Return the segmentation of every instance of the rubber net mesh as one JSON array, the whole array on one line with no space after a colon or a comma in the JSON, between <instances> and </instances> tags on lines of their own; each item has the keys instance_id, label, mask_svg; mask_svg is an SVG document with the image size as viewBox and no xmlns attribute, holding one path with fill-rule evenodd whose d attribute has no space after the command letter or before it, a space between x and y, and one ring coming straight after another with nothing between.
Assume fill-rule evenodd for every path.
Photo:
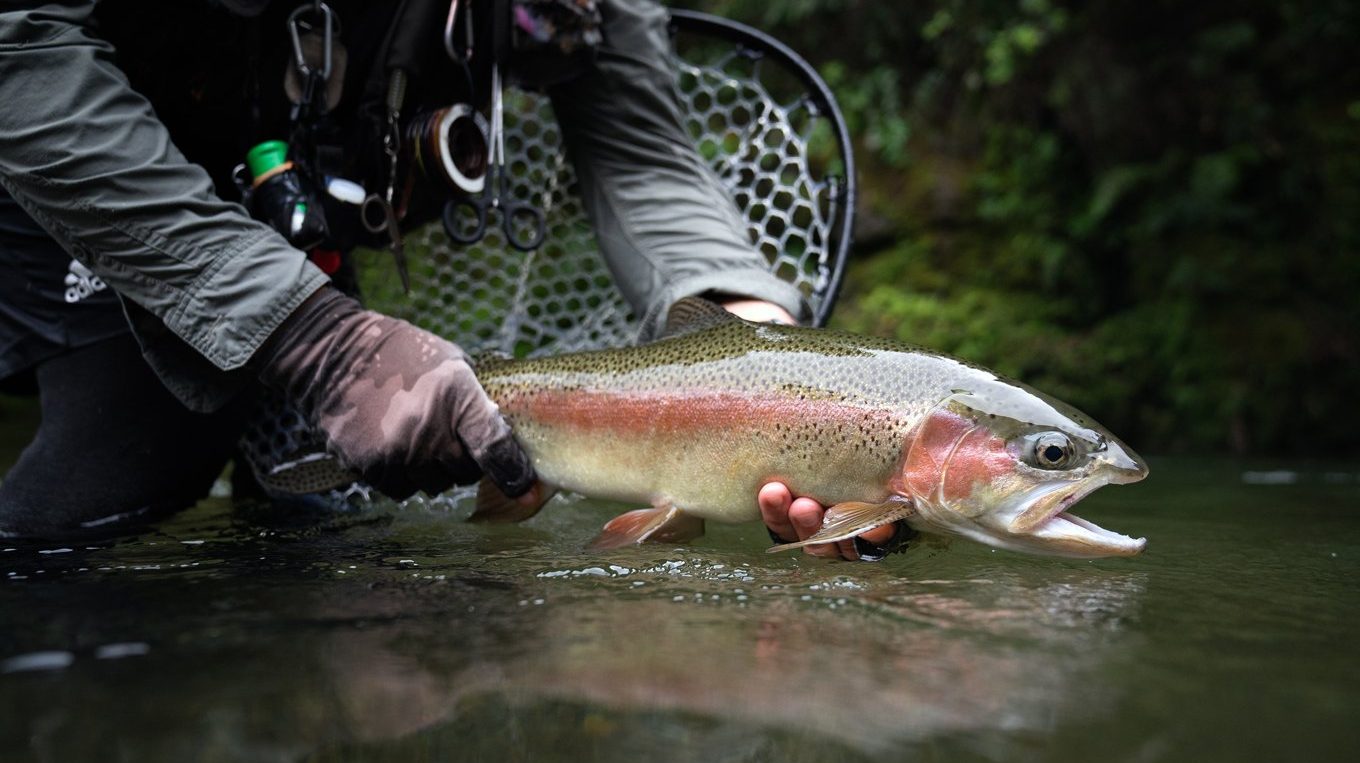
<instances>
[{"instance_id":1,"label":"rubber net mesh","mask_svg":"<svg viewBox=\"0 0 1360 763\"><path fill-rule=\"evenodd\" d=\"M506 244L498 210L490 210L484 240L469 246L452 243L438 221L411 233L405 241L412 282L410 296L403 294L388 252L358 252L361 285L368 305L451 339L474 353L491 351L520 356L549 354L632 343L637 331L636 319L599 255L592 230L575 189L576 180L547 96L511 89L506 96L506 155L509 179L516 198L536 204L545 214L547 234L540 249L524 253ZM751 239L778 276L797 285L817 312L829 288L838 242L834 240L838 195L844 191L835 139L804 87L786 71L738 46L712 42L687 48L675 60L679 90L687 109L687 125L702 156L706 158L747 220ZM261 416L242 444L257 473L269 487L298 493L318 489L320 463L306 454L324 451L322 438L306 430L295 412Z\"/></svg>"}]
</instances>

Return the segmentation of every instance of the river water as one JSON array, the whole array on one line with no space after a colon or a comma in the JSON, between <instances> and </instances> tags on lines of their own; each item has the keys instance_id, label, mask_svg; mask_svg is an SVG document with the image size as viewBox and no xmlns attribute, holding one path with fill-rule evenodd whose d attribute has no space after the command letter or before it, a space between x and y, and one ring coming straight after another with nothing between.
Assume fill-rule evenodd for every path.
<instances>
[{"instance_id":1,"label":"river water","mask_svg":"<svg viewBox=\"0 0 1360 763\"><path fill-rule=\"evenodd\" d=\"M663 760L678 761L1090 760L1125 761L1352 760L1360 753L1360 465L1274 464L1154 460L1149 481L1098 491L1075 513L1122 532L1149 537L1141 557L1083 562L1022 556L969 544L925 545L876 565L762 553L769 543L759 525L717 527L693 544L590 553L583 546L619 507L560 499L523 526L466 525L464 505L373 507L338 513L234 511L225 499L212 499L143 533L98 543L0 543L0 754L4 761L186 761Z\"/></svg>"}]
</instances>

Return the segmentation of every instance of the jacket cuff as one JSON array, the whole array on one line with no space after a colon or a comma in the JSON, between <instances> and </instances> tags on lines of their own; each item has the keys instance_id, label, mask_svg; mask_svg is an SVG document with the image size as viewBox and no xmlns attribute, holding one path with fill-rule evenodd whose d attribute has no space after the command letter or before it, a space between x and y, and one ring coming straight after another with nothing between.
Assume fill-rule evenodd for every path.
<instances>
[{"instance_id":1,"label":"jacket cuff","mask_svg":"<svg viewBox=\"0 0 1360 763\"><path fill-rule=\"evenodd\" d=\"M186 296L162 320L170 329L221 370L232 370L245 365L278 327L312 294L330 282L329 278L300 252L288 246L280 246L275 236L264 236L239 250L221 258L191 285Z\"/></svg>"}]
</instances>

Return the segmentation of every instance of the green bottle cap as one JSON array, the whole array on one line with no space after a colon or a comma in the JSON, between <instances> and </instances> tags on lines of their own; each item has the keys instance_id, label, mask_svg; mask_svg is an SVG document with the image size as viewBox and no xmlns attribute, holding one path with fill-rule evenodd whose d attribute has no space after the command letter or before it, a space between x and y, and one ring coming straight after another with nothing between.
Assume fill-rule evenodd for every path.
<instances>
[{"instance_id":1,"label":"green bottle cap","mask_svg":"<svg viewBox=\"0 0 1360 763\"><path fill-rule=\"evenodd\" d=\"M285 141L272 140L260 143L248 151L246 159L253 178L258 178L263 174L287 161L288 145Z\"/></svg>"}]
</instances>

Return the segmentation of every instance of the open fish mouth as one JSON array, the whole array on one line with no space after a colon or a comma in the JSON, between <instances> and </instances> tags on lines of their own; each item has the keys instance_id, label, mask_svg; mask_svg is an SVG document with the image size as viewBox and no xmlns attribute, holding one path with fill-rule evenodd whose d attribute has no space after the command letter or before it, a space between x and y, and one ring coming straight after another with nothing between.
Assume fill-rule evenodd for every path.
<instances>
[{"instance_id":1,"label":"open fish mouth","mask_svg":"<svg viewBox=\"0 0 1360 763\"><path fill-rule=\"evenodd\" d=\"M1044 518L1024 531L1051 552L1076 557L1131 556L1140 552L1146 544L1146 538L1134 538L1103 528L1096 524L1071 513L1069 509L1087 495L1105 484L1105 480L1092 480L1062 494Z\"/></svg>"}]
</instances>

